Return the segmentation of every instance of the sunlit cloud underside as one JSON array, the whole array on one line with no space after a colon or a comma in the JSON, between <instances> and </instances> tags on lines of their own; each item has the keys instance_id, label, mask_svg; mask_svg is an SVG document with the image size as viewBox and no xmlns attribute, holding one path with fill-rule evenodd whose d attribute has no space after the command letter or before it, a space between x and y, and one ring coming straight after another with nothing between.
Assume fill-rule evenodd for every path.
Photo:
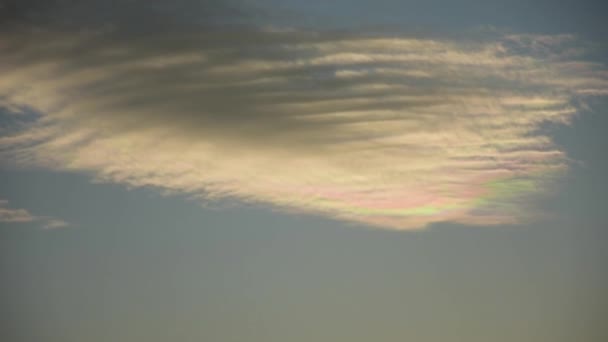
<instances>
[{"instance_id":1,"label":"sunlit cloud underside","mask_svg":"<svg viewBox=\"0 0 608 342\"><path fill-rule=\"evenodd\" d=\"M585 61L586 47L575 37L495 34L469 39L406 36L269 31L224 32L119 38L113 32L76 34L40 32L5 35L0 41L0 103L11 118L11 128L1 132L2 159L13 164L91 173L97 180L120 183L133 187L154 186L170 193L184 193L205 201L234 197L243 202L272 204L277 209L323 215L340 220L393 229L417 229L442 221L476 225L514 224L544 216L535 202L554 188L554 182L566 170L568 158L555 146L543 128L548 123L568 124L590 97L608 95L608 74L601 65Z\"/></svg>"}]
</instances>

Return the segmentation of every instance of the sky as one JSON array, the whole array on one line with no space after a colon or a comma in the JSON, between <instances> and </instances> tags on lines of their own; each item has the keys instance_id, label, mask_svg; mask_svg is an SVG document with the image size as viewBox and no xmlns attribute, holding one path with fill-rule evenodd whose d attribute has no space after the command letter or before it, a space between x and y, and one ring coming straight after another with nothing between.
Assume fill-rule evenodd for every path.
<instances>
[{"instance_id":1,"label":"sky","mask_svg":"<svg viewBox=\"0 0 608 342\"><path fill-rule=\"evenodd\" d=\"M0 1L0 295L2 299L0 336L9 341L492 341L604 341L607 337L606 206L608 78L608 27L602 17L607 7L599 1L407 1L177 0Z\"/></svg>"}]
</instances>

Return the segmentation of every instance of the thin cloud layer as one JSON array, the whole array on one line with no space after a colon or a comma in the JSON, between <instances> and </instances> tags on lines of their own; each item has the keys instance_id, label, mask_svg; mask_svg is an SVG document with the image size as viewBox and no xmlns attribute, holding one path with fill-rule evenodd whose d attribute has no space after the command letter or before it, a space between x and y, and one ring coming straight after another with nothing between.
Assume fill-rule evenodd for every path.
<instances>
[{"instance_id":1,"label":"thin cloud layer","mask_svg":"<svg viewBox=\"0 0 608 342\"><path fill-rule=\"evenodd\" d=\"M443 221L477 225L518 223L541 216L533 202L550 191L551 185L567 168L567 158L541 129L547 123L567 124L589 97L608 94L608 74L601 64L585 61L585 46L572 36L502 35L471 40L397 36L382 36L273 30L244 32L219 30L199 34L142 35L123 40L112 32L72 34L41 32L6 35L0 41L0 104L16 124L0 138L3 160L18 164L89 173L99 180L135 186L154 186L166 191L191 194L202 200L232 197L244 202L265 203L286 210L314 213L353 222L394 229L417 229Z\"/></svg>"}]
</instances>

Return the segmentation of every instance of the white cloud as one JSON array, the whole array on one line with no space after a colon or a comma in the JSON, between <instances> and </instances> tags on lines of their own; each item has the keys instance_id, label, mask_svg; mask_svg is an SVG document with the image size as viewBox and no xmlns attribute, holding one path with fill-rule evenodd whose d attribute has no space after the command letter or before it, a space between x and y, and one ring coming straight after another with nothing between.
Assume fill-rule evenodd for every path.
<instances>
[{"instance_id":1,"label":"white cloud","mask_svg":"<svg viewBox=\"0 0 608 342\"><path fill-rule=\"evenodd\" d=\"M284 209L316 213L340 219L396 229L416 229L441 221L481 224L516 223L539 216L531 202L539 195L547 194L551 184L566 168L566 157L539 128L548 122L567 123L588 96L608 93L608 74L603 66L583 60L583 46L572 36L499 36L476 41L430 39L422 37L335 36L320 33L260 31L242 35L223 32L122 40L115 36L38 33L34 35L5 37L0 59L0 94L10 106L28 107L40 114L27 128L0 138L5 157L19 164L93 173L97 179L135 186L154 186L170 191L190 193L202 199L232 197L245 201L268 203Z\"/></svg>"}]
</instances>

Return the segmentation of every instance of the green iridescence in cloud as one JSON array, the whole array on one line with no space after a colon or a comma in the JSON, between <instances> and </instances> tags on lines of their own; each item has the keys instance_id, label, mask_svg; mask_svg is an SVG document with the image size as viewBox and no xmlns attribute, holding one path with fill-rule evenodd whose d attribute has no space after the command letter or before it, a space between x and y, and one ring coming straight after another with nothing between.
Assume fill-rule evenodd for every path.
<instances>
[{"instance_id":1,"label":"green iridescence in cloud","mask_svg":"<svg viewBox=\"0 0 608 342\"><path fill-rule=\"evenodd\" d=\"M249 31L241 35L219 30L195 34L161 35L150 38L110 39L102 32L73 34L41 32L12 33L3 37L0 49L0 102L18 116L21 107L34 109L41 117L0 138L4 158L18 164L89 173L102 180L134 186L155 186L166 191L192 194L204 201L226 197L393 229L417 229L442 221L481 225L514 223L537 215L531 199L550 190L550 181L567 168L566 157L539 128L544 123L568 123L588 97L608 95L608 74L602 65L586 61L584 45L574 36L498 35L470 41L412 36L381 36L271 30Z\"/></svg>"}]
</instances>

